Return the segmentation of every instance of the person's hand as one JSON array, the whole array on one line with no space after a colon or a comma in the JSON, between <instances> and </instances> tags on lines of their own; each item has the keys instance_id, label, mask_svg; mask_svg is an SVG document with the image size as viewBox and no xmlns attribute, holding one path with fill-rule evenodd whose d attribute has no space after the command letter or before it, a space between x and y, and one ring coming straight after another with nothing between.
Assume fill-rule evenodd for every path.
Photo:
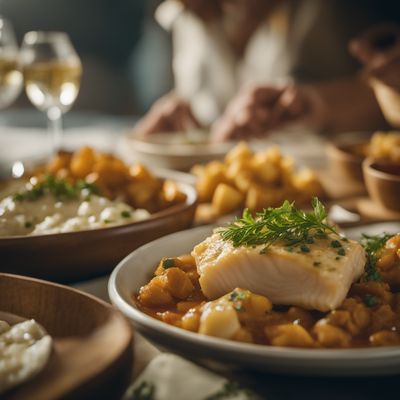
<instances>
[{"instance_id":1,"label":"person's hand","mask_svg":"<svg viewBox=\"0 0 400 400\"><path fill-rule=\"evenodd\" d=\"M293 122L301 122L311 127L318 129L322 127L324 122L325 112L323 102L316 90L310 86L288 85L284 87L264 86L257 86L243 90L238 96L231 101L222 117L212 126L212 139L215 141L222 141L264 136L272 130Z\"/></svg>"},{"instance_id":2,"label":"person's hand","mask_svg":"<svg viewBox=\"0 0 400 400\"><path fill-rule=\"evenodd\" d=\"M149 111L138 123L135 128L135 131L142 135L148 135L154 133L181 131L185 131L198 128L201 126L192 113L190 105L184 100L179 97L174 93L170 93L156 101Z\"/></svg>"},{"instance_id":3,"label":"person's hand","mask_svg":"<svg viewBox=\"0 0 400 400\"><path fill-rule=\"evenodd\" d=\"M384 24L372 28L350 42L349 49L352 54L364 64L365 69L364 73L381 81L396 90L400 92L400 26L392 24Z\"/></svg>"}]
</instances>

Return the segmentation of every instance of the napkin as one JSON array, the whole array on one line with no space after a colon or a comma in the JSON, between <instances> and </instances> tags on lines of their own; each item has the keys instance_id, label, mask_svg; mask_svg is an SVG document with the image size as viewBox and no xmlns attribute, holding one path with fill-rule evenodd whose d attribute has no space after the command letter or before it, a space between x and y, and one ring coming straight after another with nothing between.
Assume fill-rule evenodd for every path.
<instances>
[{"instance_id":1,"label":"napkin","mask_svg":"<svg viewBox=\"0 0 400 400\"><path fill-rule=\"evenodd\" d=\"M261 400L261 398L252 392L243 388L237 383L229 380L213 372L209 371L175 355L166 353L162 353L153 359L124 395L123 400L215 400L219 399L230 400Z\"/></svg>"}]
</instances>

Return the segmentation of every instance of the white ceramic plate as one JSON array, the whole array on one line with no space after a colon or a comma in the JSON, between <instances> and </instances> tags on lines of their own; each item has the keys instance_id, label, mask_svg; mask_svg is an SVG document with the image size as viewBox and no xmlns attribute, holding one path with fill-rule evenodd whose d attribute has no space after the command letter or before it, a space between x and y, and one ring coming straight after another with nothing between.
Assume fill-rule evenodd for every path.
<instances>
[{"instance_id":1,"label":"white ceramic plate","mask_svg":"<svg viewBox=\"0 0 400 400\"><path fill-rule=\"evenodd\" d=\"M235 144L231 142L225 143L211 143L207 141L208 133L204 131L194 131L189 136L184 133L179 132L154 134L147 137L142 137L137 134L128 134L121 139L117 150L126 161L139 161L151 166L188 171L194 164L203 164L213 160L222 159L225 155Z\"/></svg>"},{"instance_id":2,"label":"white ceramic plate","mask_svg":"<svg viewBox=\"0 0 400 400\"><path fill-rule=\"evenodd\" d=\"M155 319L141 312L135 305L132 296L143 284L147 283L160 259L189 253L193 247L211 233L212 228L208 226L184 231L169 235L142 246L124 259L116 268L111 275L108 287L110 299L145 337L160 346L188 358L217 362L221 364L238 367L247 367L264 371L282 372L305 375L334 376L363 376L392 375L400 372L400 347L391 347L364 349L302 349L256 345L241 343L196 334L172 326Z\"/></svg>"}]
</instances>

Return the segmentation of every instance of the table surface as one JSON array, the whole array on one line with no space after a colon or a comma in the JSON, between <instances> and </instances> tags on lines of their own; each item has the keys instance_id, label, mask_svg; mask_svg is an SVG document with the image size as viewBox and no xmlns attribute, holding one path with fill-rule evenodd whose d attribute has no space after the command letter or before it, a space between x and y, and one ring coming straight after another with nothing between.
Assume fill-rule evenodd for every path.
<instances>
[{"instance_id":1,"label":"table surface","mask_svg":"<svg viewBox=\"0 0 400 400\"><path fill-rule=\"evenodd\" d=\"M391 394L398 393L398 387L399 377L336 378L299 377L280 374L264 374L257 372L242 372L238 374L230 374L230 377L255 390L262 398L271 399L344 399L358 400L373 399L380 399ZM46 146L45 123L44 116L33 110L4 112L0 117L0 175L9 174L11 163L17 159L36 160L46 154ZM119 118L95 114L86 114L70 113L66 119L66 130L64 136L65 143L69 148L89 144L103 150L116 151L117 138L132 128L135 118ZM285 151L293 156L300 162L308 162L315 166L322 165L324 160L323 144L324 140L316 136L304 134L290 137L277 137L269 142L279 144ZM135 332L135 354L134 377L138 375L145 367L160 351ZM72 286L108 301L107 288L108 276L78 283Z\"/></svg>"}]
</instances>

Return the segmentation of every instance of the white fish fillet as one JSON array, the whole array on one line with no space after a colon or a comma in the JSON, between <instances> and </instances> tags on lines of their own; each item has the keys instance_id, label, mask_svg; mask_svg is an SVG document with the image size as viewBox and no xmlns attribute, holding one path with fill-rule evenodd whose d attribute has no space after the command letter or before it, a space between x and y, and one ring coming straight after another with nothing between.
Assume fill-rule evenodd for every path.
<instances>
[{"instance_id":1,"label":"white fish fillet","mask_svg":"<svg viewBox=\"0 0 400 400\"><path fill-rule=\"evenodd\" d=\"M249 247L241 246L235 248L231 242L223 240L219 233L215 233L196 246L192 252L200 275L200 285L205 296L210 299L215 299L239 287L249 290L254 293L266 296L275 304L292 305L323 311L335 309L343 302L352 283L360 277L364 270L366 259L365 253L360 244L354 241L340 241L346 254L338 257L338 248L331 247L331 241L339 238L335 235L309 245L310 252L306 253L297 248L290 252L288 248L278 244L271 245L265 254L260 253L264 246Z\"/></svg>"}]
</instances>

